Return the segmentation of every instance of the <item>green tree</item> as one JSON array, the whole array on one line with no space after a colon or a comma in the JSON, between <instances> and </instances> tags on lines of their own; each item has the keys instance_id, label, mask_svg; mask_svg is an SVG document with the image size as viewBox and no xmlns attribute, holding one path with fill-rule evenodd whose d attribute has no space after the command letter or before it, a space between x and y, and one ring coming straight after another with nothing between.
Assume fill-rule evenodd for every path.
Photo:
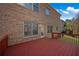
<instances>
[{"instance_id":1,"label":"green tree","mask_svg":"<svg viewBox=\"0 0 79 59\"><path fill-rule=\"evenodd\" d=\"M72 20L68 20L68 18L65 22L65 27L67 31L72 31L73 29L73 27Z\"/></svg>"}]
</instances>

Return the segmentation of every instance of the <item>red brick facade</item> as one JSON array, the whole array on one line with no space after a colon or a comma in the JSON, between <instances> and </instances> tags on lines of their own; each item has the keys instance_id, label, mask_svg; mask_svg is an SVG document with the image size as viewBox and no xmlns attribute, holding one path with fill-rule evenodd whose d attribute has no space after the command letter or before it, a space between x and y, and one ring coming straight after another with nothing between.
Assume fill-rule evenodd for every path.
<instances>
[{"instance_id":1,"label":"red brick facade","mask_svg":"<svg viewBox=\"0 0 79 59\"><path fill-rule=\"evenodd\" d=\"M43 29L44 27L44 36L47 37L51 38L52 34L51 36L51 33L47 33L47 25L52 25L53 26L53 30L52 28L53 32L61 33L60 32L60 21L59 17L60 19L60 14L48 4L44 3L43 5L41 2L40 7L40 11L38 13L30 9L28 9L24 7L19 4L0 4L0 36L4 34L6 31L8 34L8 38L9 36L8 43L9 46L12 45L24 42L33 40L41 38L40 30L41 32L40 27L41 24ZM36 23L38 23L38 35L29 37L24 37L24 24L25 20L26 22L31 21L32 21ZM51 11L52 12L50 16L46 16L44 10L46 9L44 8L49 8ZM59 29L56 29L57 28Z\"/></svg>"}]
</instances>

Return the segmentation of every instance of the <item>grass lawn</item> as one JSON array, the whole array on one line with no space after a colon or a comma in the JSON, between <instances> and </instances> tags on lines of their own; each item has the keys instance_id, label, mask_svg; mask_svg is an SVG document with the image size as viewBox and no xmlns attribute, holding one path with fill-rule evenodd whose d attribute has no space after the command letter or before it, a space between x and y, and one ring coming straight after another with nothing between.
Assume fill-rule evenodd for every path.
<instances>
[{"instance_id":1,"label":"grass lawn","mask_svg":"<svg viewBox=\"0 0 79 59\"><path fill-rule=\"evenodd\" d=\"M79 38L77 39L71 36L65 35L64 36L64 37L60 39L62 41L66 43L77 45L79 45Z\"/></svg>"}]
</instances>

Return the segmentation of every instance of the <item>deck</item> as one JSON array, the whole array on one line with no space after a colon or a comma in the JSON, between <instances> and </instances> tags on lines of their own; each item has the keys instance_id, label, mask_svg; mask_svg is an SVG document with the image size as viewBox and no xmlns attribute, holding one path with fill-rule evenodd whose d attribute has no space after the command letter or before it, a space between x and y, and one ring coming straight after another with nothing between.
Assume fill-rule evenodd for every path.
<instances>
[{"instance_id":1,"label":"deck","mask_svg":"<svg viewBox=\"0 0 79 59\"><path fill-rule=\"evenodd\" d=\"M78 52L79 48L78 46L70 45L72 44L67 44L59 40L55 39L43 38L44 39L40 39L28 42L23 43L13 46L8 47L5 52L4 55L7 56L75 56L79 55L79 50Z\"/></svg>"}]
</instances>

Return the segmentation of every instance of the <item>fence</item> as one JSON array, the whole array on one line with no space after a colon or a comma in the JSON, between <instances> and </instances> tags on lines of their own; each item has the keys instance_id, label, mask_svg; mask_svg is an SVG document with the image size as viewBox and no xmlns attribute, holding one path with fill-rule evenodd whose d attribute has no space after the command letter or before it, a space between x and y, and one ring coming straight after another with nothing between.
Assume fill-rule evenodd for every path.
<instances>
[{"instance_id":1,"label":"fence","mask_svg":"<svg viewBox=\"0 0 79 59\"><path fill-rule=\"evenodd\" d=\"M79 34L73 34L74 40L73 38L73 43L77 45L79 44Z\"/></svg>"}]
</instances>

